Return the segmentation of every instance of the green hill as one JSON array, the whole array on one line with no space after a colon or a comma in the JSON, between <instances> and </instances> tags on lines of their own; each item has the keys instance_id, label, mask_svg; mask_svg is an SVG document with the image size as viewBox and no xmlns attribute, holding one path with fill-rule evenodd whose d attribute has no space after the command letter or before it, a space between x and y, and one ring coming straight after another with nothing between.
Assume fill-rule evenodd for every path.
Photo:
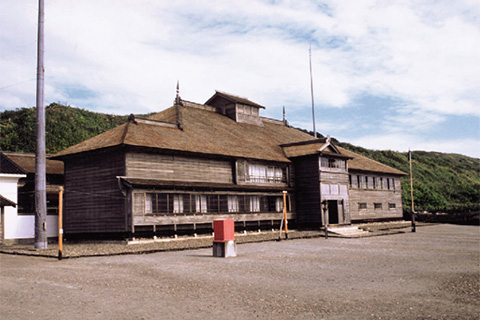
<instances>
[{"instance_id":1,"label":"green hill","mask_svg":"<svg viewBox=\"0 0 480 320\"><path fill-rule=\"evenodd\" d=\"M447 154L435 152L414 151L412 156L413 162L414 197L416 210L445 211L449 212L479 209L480 205L480 159L473 158L457 154ZM127 121L128 116L120 116L103 114L53 103L46 108L46 152L52 154L113 128ZM35 152L35 108L23 108L12 111L5 111L0 113L0 150L20 152ZM408 154L392 151L375 151L334 140L338 145L405 172L409 172ZM408 175L402 179L403 200L404 208L408 210L411 206L410 197L410 183Z\"/></svg>"},{"instance_id":2,"label":"green hill","mask_svg":"<svg viewBox=\"0 0 480 320\"><path fill-rule=\"evenodd\" d=\"M454 212L469 210L478 210L480 206L480 159L473 158L458 154L451 154L435 152L417 151L412 151L412 162L414 201L416 211L420 210ZM388 150L374 151L344 143L339 143L340 146L405 172L409 173L408 153L402 153ZM404 208L408 210L411 206L411 199L410 176L402 177L402 196Z\"/></svg>"}]
</instances>

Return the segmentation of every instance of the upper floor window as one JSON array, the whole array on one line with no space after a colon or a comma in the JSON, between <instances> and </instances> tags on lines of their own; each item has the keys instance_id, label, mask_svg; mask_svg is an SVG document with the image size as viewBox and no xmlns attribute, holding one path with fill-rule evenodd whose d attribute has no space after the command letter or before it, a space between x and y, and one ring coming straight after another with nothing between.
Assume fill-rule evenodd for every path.
<instances>
[{"instance_id":1,"label":"upper floor window","mask_svg":"<svg viewBox=\"0 0 480 320\"><path fill-rule=\"evenodd\" d=\"M320 162L321 167L324 168L332 168L345 169L346 167L346 161L341 159L329 158L321 157Z\"/></svg>"},{"instance_id":2,"label":"upper floor window","mask_svg":"<svg viewBox=\"0 0 480 320\"><path fill-rule=\"evenodd\" d=\"M279 167L262 165L258 164L248 164L248 172L246 177L246 181L249 182L272 183L280 183L285 182L285 177L284 170Z\"/></svg>"}]
</instances>

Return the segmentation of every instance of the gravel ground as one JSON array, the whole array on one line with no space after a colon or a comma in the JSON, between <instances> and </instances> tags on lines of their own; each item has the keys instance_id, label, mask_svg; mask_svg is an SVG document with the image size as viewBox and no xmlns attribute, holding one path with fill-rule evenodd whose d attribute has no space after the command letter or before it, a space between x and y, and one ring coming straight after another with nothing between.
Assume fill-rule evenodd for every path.
<instances>
[{"instance_id":1,"label":"gravel ground","mask_svg":"<svg viewBox=\"0 0 480 320\"><path fill-rule=\"evenodd\" d=\"M73 242L65 241L63 245L62 255L63 259L94 256L104 256L128 254L135 254L194 249L212 247L213 236L208 236L203 235L196 237L162 238L155 240L151 239L137 239L138 241L94 241ZM0 253L49 257L54 258L58 257L58 247L57 243L48 243L48 249L35 250L33 244L29 244L5 246L0 246ZM410 222L388 222L386 223L374 223L365 225L371 232L368 236L376 236L399 233L408 232L409 228L404 227L409 226ZM235 234L237 244L256 242L273 241L278 240L280 236L279 231L248 232L246 234L240 233ZM305 231L289 230L289 239L314 238L324 237L324 232L316 230L312 231ZM342 237L330 233L329 237ZM281 239L285 239L284 232ZM357 225L361 227L364 225Z\"/></svg>"},{"instance_id":2,"label":"gravel ground","mask_svg":"<svg viewBox=\"0 0 480 320\"><path fill-rule=\"evenodd\" d=\"M363 238L315 238L276 242L249 243L238 245L238 256L234 258L212 258L212 248L144 254L78 258L59 261L51 258L0 254L0 314L2 319L170 319L174 318L195 319L293 319L480 319L480 230L478 226L435 225L417 229L416 233L407 232L400 234Z\"/></svg>"}]
</instances>

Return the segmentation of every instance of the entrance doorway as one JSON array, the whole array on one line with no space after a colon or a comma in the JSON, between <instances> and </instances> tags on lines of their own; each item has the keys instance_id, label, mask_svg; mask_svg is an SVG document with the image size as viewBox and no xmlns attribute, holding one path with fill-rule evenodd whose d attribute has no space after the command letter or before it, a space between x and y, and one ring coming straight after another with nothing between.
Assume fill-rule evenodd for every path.
<instances>
[{"instance_id":1,"label":"entrance doorway","mask_svg":"<svg viewBox=\"0 0 480 320\"><path fill-rule=\"evenodd\" d=\"M339 223L338 206L338 201L336 200L328 200L327 203L328 210L328 214L329 224L337 224Z\"/></svg>"}]
</instances>

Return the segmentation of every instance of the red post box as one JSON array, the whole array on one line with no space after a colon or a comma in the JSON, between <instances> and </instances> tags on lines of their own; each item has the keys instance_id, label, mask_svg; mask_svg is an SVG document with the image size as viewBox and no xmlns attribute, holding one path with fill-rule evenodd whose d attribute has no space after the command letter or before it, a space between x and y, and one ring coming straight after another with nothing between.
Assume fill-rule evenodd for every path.
<instances>
[{"instance_id":1,"label":"red post box","mask_svg":"<svg viewBox=\"0 0 480 320\"><path fill-rule=\"evenodd\" d=\"M214 220L214 241L219 242L223 242L228 241L235 240L234 231L234 220L232 219L217 219L219 220Z\"/></svg>"},{"instance_id":2,"label":"red post box","mask_svg":"<svg viewBox=\"0 0 480 320\"><path fill-rule=\"evenodd\" d=\"M234 235L234 219L219 219L214 221L214 230L213 253L213 257L236 257L236 243Z\"/></svg>"}]
</instances>

